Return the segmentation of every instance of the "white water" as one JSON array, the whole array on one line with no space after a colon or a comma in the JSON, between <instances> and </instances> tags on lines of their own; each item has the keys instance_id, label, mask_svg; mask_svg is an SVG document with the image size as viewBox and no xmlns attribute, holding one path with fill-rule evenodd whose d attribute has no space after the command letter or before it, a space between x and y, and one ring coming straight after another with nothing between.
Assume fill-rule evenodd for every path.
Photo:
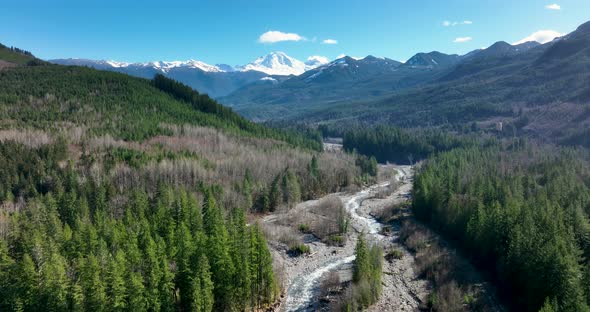
<instances>
[{"instance_id":1,"label":"white water","mask_svg":"<svg viewBox=\"0 0 590 312\"><path fill-rule=\"evenodd\" d=\"M342 265L352 263L356 257L354 255L343 258L337 259L328 263L312 272L311 274L297 277L293 282L288 291L287 299L284 307L285 311L307 311L315 292L319 286L318 282L324 274Z\"/></svg>"},{"instance_id":2,"label":"white water","mask_svg":"<svg viewBox=\"0 0 590 312\"><path fill-rule=\"evenodd\" d=\"M345 264L353 263L356 255L343 255L339 258L335 258L328 261L314 271L309 274L296 277L292 282L287 292L287 296L283 310L286 311L313 311L313 307L311 307L311 303L319 288L319 283L323 275ZM356 229L360 231L377 238L382 238L381 232L381 225L375 218L362 216L358 214L358 209L360 208L362 201L370 197L372 192L379 188L388 186L389 182L374 185L359 192L346 201L345 206L346 210L350 213L353 224L360 224L360 228ZM407 174L402 168L395 177L398 181Z\"/></svg>"},{"instance_id":3,"label":"white water","mask_svg":"<svg viewBox=\"0 0 590 312\"><path fill-rule=\"evenodd\" d=\"M351 214L351 218L358 221L362 224L362 228L358 229L360 232L364 232L371 235L378 235L381 229L381 225L375 218L371 217L365 217L358 214L358 210L363 200L367 199L372 191L381 187L385 187L390 184L388 182L377 185L371 187L359 192L353 196L350 200L346 202L345 207L347 211Z\"/></svg>"}]
</instances>

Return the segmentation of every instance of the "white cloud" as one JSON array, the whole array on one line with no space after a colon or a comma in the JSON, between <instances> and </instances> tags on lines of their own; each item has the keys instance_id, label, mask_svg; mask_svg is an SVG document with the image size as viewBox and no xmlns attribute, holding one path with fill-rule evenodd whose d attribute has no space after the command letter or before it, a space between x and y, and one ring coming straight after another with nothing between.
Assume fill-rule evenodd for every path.
<instances>
[{"instance_id":1,"label":"white cloud","mask_svg":"<svg viewBox=\"0 0 590 312\"><path fill-rule=\"evenodd\" d=\"M457 43L464 43L472 40L472 37L460 37L458 38L457 38L452 42Z\"/></svg>"},{"instance_id":2,"label":"white cloud","mask_svg":"<svg viewBox=\"0 0 590 312\"><path fill-rule=\"evenodd\" d=\"M309 56L307 59L307 61L316 61L322 64L329 63L329 59L327 57L315 55L313 56Z\"/></svg>"},{"instance_id":3,"label":"white cloud","mask_svg":"<svg viewBox=\"0 0 590 312\"><path fill-rule=\"evenodd\" d=\"M474 22L470 20L458 21L450 21L446 20L442 22L442 25L445 27L455 26L462 25L472 25L473 23Z\"/></svg>"},{"instance_id":4,"label":"white cloud","mask_svg":"<svg viewBox=\"0 0 590 312\"><path fill-rule=\"evenodd\" d=\"M341 54L337 56L336 59L340 59L346 56L346 54Z\"/></svg>"},{"instance_id":5,"label":"white cloud","mask_svg":"<svg viewBox=\"0 0 590 312\"><path fill-rule=\"evenodd\" d=\"M535 41L540 43L543 44L551 41L557 37L564 35L554 30L540 30L518 41L513 43L513 45L515 45L531 41Z\"/></svg>"},{"instance_id":6,"label":"white cloud","mask_svg":"<svg viewBox=\"0 0 590 312\"><path fill-rule=\"evenodd\" d=\"M268 31L259 36L261 37L257 40L261 43L273 43L285 41L298 41L305 40L305 38L295 33L286 33L279 31Z\"/></svg>"},{"instance_id":7,"label":"white cloud","mask_svg":"<svg viewBox=\"0 0 590 312\"><path fill-rule=\"evenodd\" d=\"M334 39L326 39L321 42L324 44L332 44L330 45L338 44L338 41Z\"/></svg>"},{"instance_id":8,"label":"white cloud","mask_svg":"<svg viewBox=\"0 0 590 312\"><path fill-rule=\"evenodd\" d=\"M551 10L561 10L561 6L558 4L549 4L551 5L546 5L545 8Z\"/></svg>"}]
</instances>

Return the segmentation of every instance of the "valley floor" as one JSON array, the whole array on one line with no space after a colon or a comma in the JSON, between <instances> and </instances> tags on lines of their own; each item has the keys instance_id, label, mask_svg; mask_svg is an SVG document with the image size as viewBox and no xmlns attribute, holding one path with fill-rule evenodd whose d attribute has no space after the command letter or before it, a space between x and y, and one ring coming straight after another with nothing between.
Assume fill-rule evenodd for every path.
<instances>
[{"instance_id":1,"label":"valley floor","mask_svg":"<svg viewBox=\"0 0 590 312\"><path fill-rule=\"evenodd\" d=\"M402 259L391 262L384 261L383 292L379 301L369 311L415 311L429 292L429 282L415 277L413 256L397 242L396 230L387 235L380 234L382 225L369 214L372 210L402 202L410 195L412 183L412 168L408 166L395 168L399 171L396 178L401 184L388 198L378 199L374 197L381 187L385 186L390 182L385 182L369 187L351 195L343 193L335 194L344 204L351 217L352 230L348 236L345 247L329 246L311 235L305 235L304 241L312 249L309 255L298 257L291 257L287 254L285 245L276 241L270 242L274 258L284 275L283 285L286 290L280 310L285 311L314 311L321 308L318 299L322 280L332 271L338 272L341 282L351 281L351 265L354 260L354 249L360 232L364 232L368 241L381 245L384 249L395 248L403 250L404 255ZM287 213L271 215L264 219L265 226L277 239L283 234L281 229L286 230L295 216L310 212L321 199L301 203Z\"/></svg>"},{"instance_id":2,"label":"valley floor","mask_svg":"<svg viewBox=\"0 0 590 312\"><path fill-rule=\"evenodd\" d=\"M321 296L323 282L330 278L331 274L337 273L341 284L350 283L352 276L352 264L355 258L354 251L360 233L363 232L367 241L382 246L385 251L395 249L402 253L402 258L383 262L382 286L383 290L379 301L370 307L367 311L415 311L425 306L428 295L432 292L431 282L418 276L416 269L416 256L399 242L398 236L400 229L399 225L386 225L379 222L374 216L383 210L408 200L411 195L412 187L413 168L409 166L395 166L397 186L389 196L377 196L383 187L388 186L390 182L383 182L355 192L331 194L326 197L336 197L341 200L350 216L352 229L347 236L346 244L342 247L327 245L312 234L298 234L297 229L302 216L308 219L321 218L316 208L323 199L309 201L301 203L287 212L271 215L264 218L263 224L269 238L269 242L282 287L285 291L280 304L276 307L276 311L308 311L329 310L329 303L333 298ZM311 250L307 256L291 257L283 238L288 235L301 235L304 242ZM408 211L403 211L403 218L412 218ZM392 231L382 231L388 226Z\"/></svg>"}]
</instances>

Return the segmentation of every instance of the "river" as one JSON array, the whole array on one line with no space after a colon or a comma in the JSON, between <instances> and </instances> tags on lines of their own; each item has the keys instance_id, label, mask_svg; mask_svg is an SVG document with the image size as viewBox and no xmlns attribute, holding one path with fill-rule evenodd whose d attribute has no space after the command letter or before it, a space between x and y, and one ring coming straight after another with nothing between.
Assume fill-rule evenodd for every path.
<instances>
[{"instance_id":1,"label":"river","mask_svg":"<svg viewBox=\"0 0 590 312\"><path fill-rule=\"evenodd\" d=\"M338 194L351 218L351 224L355 231L349 237L346 248L341 252L328 254L327 252L318 252L313 255L319 258L324 256L320 263L313 266L311 270L306 270L306 266L302 266L304 272L301 272L290 281L286 294L285 302L282 308L283 311L315 311L317 308L317 302L320 283L325 274L342 266L353 262L355 258L354 253L354 247L358 239L358 233L364 232L368 240L374 242L383 241L385 237L380 234L383 224L382 224L364 211L359 211L363 201L373 197L380 188L388 186L390 182L384 182L366 188L352 195ZM411 184L408 178L411 177L412 171L410 167L398 167L396 178L400 185L391 196L401 198L406 197L411 190ZM310 263L314 260L309 259Z\"/></svg>"}]
</instances>

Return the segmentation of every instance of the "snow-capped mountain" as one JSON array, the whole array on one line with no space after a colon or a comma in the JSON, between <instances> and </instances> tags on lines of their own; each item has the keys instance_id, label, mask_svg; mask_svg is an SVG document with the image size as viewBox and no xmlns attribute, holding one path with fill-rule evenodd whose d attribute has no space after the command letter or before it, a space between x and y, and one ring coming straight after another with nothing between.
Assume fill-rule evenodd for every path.
<instances>
[{"instance_id":1,"label":"snow-capped mountain","mask_svg":"<svg viewBox=\"0 0 590 312\"><path fill-rule=\"evenodd\" d=\"M455 65L457 63L460 61L460 56L455 54L451 55L446 54L436 51L428 53L419 53L413 56L402 65L402 66L417 69L424 69L443 68Z\"/></svg>"},{"instance_id":2,"label":"snow-capped mountain","mask_svg":"<svg viewBox=\"0 0 590 312\"><path fill-rule=\"evenodd\" d=\"M289 56L283 52L272 52L264 56L259 57L254 61L244 66L239 66L235 68L241 71L257 71L265 73L269 75L280 75L284 76L293 75L299 75L303 73L307 70L306 64L296 59Z\"/></svg>"},{"instance_id":3,"label":"snow-capped mountain","mask_svg":"<svg viewBox=\"0 0 590 312\"><path fill-rule=\"evenodd\" d=\"M165 73L172 69L177 68L190 68L199 69L205 72L223 72L227 71L218 66L205 63L201 61L191 59L187 61L160 61L144 63L131 63L133 64L126 63L128 65L118 67L151 67L155 69L159 70ZM125 64L125 63L118 63L121 64Z\"/></svg>"},{"instance_id":4,"label":"snow-capped mountain","mask_svg":"<svg viewBox=\"0 0 590 312\"><path fill-rule=\"evenodd\" d=\"M174 69L198 69L204 72L213 73L241 72L254 71L260 72L269 75L286 76L293 75L299 75L307 71L329 63L329 59L321 56L310 56L305 63L290 56L283 52L272 52L267 55L262 56L250 63L242 66L234 66L223 64L211 65L201 61L191 59L186 61L156 61L140 63L132 63L109 60L69 59L62 59L50 60L50 62L66 65L88 66L100 69L131 69L136 70L147 69L151 69L165 74Z\"/></svg>"},{"instance_id":5,"label":"snow-capped mountain","mask_svg":"<svg viewBox=\"0 0 590 312\"><path fill-rule=\"evenodd\" d=\"M331 62L328 58L321 56L310 56L305 63L306 67L306 70L310 70L327 64Z\"/></svg>"},{"instance_id":6,"label":"snow-capped mountain","mask_svg":"<svg viewBox=\"0 0 590 312\"><path fill-rule=\"evenodd\" d=\"M158 61L138 63L121 62L110 60L64 59L50 60L50 62L63 65L71 65L92 67L97 69L120 72L139 77L151 79L156 74L160 73L184 83L203 93L206 93L213 97L224 96L246 85L259 82L269 83L276 83L292 75L300 75L309 70L327 63L328 59L318 56L312 56L304 63L281 52L273 52L265 56L260 57L254 61L244 66L232 66L225 64L212 65L198 60L176 61Z\"/></svg>"}]
</instances>

